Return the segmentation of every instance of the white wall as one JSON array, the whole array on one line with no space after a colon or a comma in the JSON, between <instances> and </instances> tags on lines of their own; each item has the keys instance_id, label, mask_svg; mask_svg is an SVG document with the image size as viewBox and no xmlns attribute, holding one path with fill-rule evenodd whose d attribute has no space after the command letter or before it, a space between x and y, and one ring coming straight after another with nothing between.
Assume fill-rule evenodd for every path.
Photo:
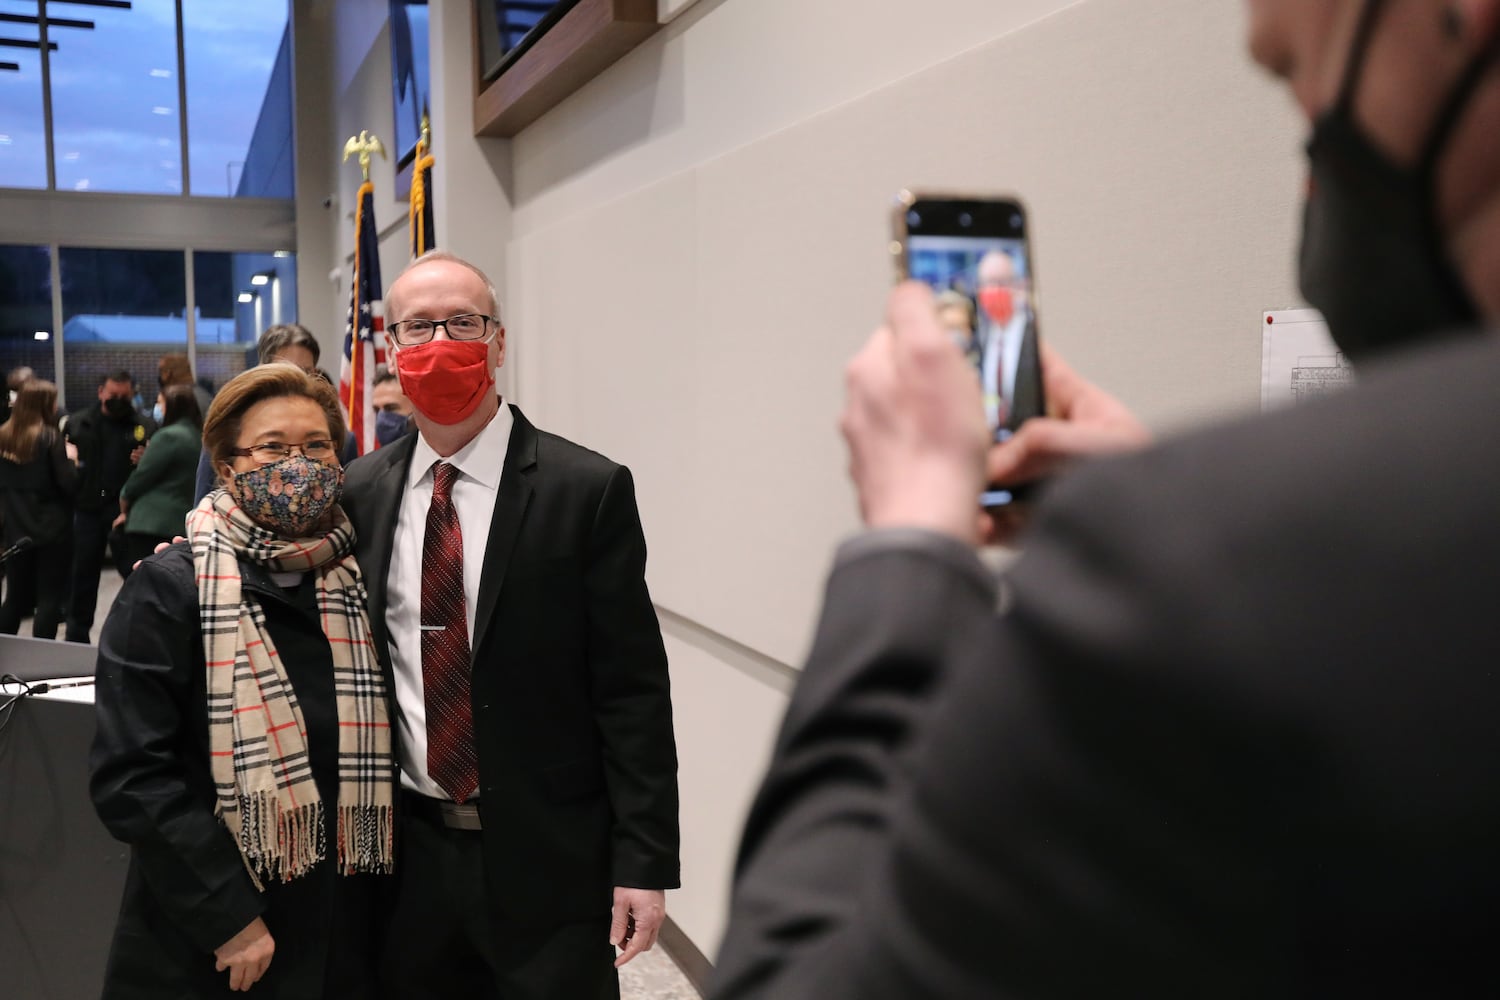
<instances>
[{"instance_id":1,"label":"white wall","mask_svg":"<svg viewBox=\"0 0 1500 1000\"><path fill-rule=\"evenodd\" d=\"M843 364L877 321L892 272L886 252L890 199L903 186L1020 193L1031 206L1044 335L1161 429L1191 424L1258 401L1260 310L1297 304L1291 276L1302 127L1278 89L1247 64L1240 5L1189 0L925 0L699 0L643 45L505 146L467 137L467 3L441 0L434 15L447 65L438 164L452 144L454 167L436 186L441 243L445 210L460 253L484 253L502 268L511 350L509 394L540 424L632 465L651 551L649 574L672 658L682 771L685 886L669 903L676 920L707 954L717 949L736 834L814 622L830 551L857 524L836 425ZM390 115L388 56L378 27L335 61L342 135ZM340 11L381 7L385 0L341 0Z\"/></svg>"}]
</instances>

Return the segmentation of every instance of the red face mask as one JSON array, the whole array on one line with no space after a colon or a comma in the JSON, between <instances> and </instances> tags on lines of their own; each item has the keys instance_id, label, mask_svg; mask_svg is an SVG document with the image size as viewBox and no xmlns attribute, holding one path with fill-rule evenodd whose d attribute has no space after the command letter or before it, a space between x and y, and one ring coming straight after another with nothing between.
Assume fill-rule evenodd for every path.
<instances>
[{"instance_id":1,"label":"red face mask","mask_svg":"<svg viewBox=\"0 0 1500 1000\"><path fill-rule=\"evenodd\" d=\"M1011 288L1000 286L981 288L978 293L978 300L981 307L986 314L995 324L1003 326L1009 323L1014 314L1014 295Z\"/></svg>"},{"instance_id":2,"label":"red face mask","mask_svg":"<svg viewBox=\"0 0 1500 1000\"><path fill-rule=\"evenodd\" d=\"M495 382L488 355L488 341L434 340L424 344L402 347L394 354L398 378L404 393L420 413L437 424L448 425L460 423L478 409L487 393L492 393Z\"/></svg>"}]
</instances>

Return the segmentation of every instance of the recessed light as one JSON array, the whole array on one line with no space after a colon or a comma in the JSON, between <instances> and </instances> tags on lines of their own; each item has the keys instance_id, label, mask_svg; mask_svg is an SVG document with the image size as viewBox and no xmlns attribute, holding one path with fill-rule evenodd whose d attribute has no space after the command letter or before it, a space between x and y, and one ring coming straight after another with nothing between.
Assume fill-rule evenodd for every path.
<instances>
[{"instance_id":1,"label":"recessed light","mask_svg":"<svg viewBox=\"0 0 1500 1000\"><path fill-rule=\"evenodd\" d=\"M34 340L39 341L46 341L50 339L50 331L40 330L34 333Z\"/></svg>"},{"instance_id":2,"label":"recessed light","mask_svg":"<svg viewBox=\"0 0 1500 1000\"><path fill-rule=\"evenodd\" d=\"M252 302L256 297L254 293L248 292L241 292L238 296L238 302L244 304Z\"/></svg>"},{"instance_id":3,"label":"recessed light","mask_svg":"<svg viewBox=\"0 0 1500 1000\"><path fill-rule=\"evenodd\" d=\"M250 283L254 286L263 286L269 283L269 276L265 274L256 274L251 277Z\"/></svg>"}]
</instances>

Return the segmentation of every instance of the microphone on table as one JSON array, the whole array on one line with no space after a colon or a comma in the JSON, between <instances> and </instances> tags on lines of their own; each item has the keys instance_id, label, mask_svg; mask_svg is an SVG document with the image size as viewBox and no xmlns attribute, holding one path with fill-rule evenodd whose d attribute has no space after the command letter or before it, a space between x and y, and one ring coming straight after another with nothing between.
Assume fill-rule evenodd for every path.
<instances>
[{"instance_id":1,"label":"microphone on table","mask_svg":"<svg viewBox=\"0 0 1500 1000\"><path fill-rule=\"evenodd\" d=\"M0 553L0 566L4 565L14 557L34 547L34 540L29 536L22 536L14 544Z\"/></svg>"}]
</instances>

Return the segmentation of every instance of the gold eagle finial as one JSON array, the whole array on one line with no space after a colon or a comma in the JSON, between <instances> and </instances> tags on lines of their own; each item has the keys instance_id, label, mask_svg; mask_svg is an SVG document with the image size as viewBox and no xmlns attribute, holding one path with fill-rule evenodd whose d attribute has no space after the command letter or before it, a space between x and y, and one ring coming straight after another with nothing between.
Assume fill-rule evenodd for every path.
<instances>
[{"instance_id":1,"label":"gold eagle finial","mask_svg":"<svg viewBox=\"0 0 1500 1000\"><path fill-rule=\"evenodd\" d=\"M351 137L346 141L343 158L344 163L353 155L358 155L360 165L362 172L362 180L367 182L370 176L369 171L370 162L372 153L378 153L383 159L387 158L385 149L378 137L363 129L357 137Z\"/></svg>"}]
</instances>

